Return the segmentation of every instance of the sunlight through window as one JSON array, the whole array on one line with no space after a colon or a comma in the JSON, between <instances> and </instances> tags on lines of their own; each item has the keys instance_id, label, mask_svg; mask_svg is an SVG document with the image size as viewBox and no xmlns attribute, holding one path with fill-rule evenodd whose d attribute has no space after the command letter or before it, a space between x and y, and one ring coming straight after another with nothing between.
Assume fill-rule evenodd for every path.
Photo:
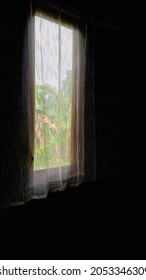
<instances>
[{"instance_id":1,"label":"sunlight through window","mask_svg":"<svg viewBox=\"0 0 146 280\"><path fill-rule=\"evenodd\" d=\"M48 20L42 17L35 16L35 142L34 165L35 170L64 166L70 165L71 151L71 120L72 98L72 59L73 53L72 49L73 41L73 30L70 29L60 24Z\"/></svg>"}]
</instances>

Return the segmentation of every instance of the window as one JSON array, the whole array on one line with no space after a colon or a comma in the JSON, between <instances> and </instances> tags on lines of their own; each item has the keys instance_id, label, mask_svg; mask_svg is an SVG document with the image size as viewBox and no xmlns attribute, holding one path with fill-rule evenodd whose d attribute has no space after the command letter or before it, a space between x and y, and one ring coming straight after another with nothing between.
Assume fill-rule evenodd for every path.
<instances>
[{"instance_id":1,"label":"window","mask_svg":"<svg viewBox=\"0 0 146 280\"><path fill-rule=\"evenodd\" d=\"M71 154L71 122L72 100L72 71L73 49L73 30L62 25L53 22L38 16L35 16L35 143L34 166L34 170L37 170L62 166L70 165L71 157L70 152Z\"/></svg>"},{"instance_id":2,"label":"window","mask_svg":"<svg viewBox=\"0 0 146 280\"><path fill-rule=\"evenodd\" d=\"M49 190L54 190L63 189L68 185L77 185L83 180L84 172L84 104L85 78L85 49L86 37L85 30L78 26L80 25L72 19L68 20L59 13L55 16L49 13L37 12L35 14L35 118L34 159L34 174L33 179L36 196L42 192L46 194Z\"/></svg>"}]
</instances>

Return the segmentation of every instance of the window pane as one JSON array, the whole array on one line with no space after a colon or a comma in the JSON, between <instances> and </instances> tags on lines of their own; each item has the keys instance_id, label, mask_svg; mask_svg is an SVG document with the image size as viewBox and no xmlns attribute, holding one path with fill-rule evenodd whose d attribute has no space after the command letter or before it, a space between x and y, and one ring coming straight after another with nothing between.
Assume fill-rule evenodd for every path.
<instances>
[{"instance_id":1,"label":"window pane","mask_svg":"<svg viewBox=\"0 0 146 280\"><path fill-rule=\"evenodd\" d=\"M70 29L41 17L35 16L35 144L34 167L35 170L68 165L70 164L70 153L71 131L71 119L72 85L72 55L73 35L73 31Z\"/></svg>"}]
</instances>

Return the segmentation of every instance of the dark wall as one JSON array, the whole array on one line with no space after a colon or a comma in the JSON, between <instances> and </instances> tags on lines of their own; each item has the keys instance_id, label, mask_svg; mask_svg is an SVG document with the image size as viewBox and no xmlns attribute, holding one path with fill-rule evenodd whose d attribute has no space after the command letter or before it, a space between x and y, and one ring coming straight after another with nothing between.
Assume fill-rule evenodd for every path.
<instances>
[{"instance_id":1,"label":"dark wall","mask_svg":"<svg viewBox=\"0 0 146 280\"><path fill-rule=\"evenodd\" d=\"M110 10L106 9L95 8L94 3L86 10L86 2L84 7L78 5L78 1L74 1L68 5L67 1L62 1L63 7L72 11L78 10L79 14L88 17L94 16L95 67L95 98L96 120L96 147L97 169L97 182L84 184L78 189L67 190L63 193L50 194L46 200L32 201L23 206L11 207L1 210L3 227L1 231L1 238L5 240L5 226L10 229L11 238L7 239L7 248L9 252L7 256L7 249L3 253L3 259L9 257L10 260L16 254L16 259L23 258L24 254L28 258L45 258L51 259L62 258L62 254L66 258L90 258L94 255L101 258L110 258L110 252L113 250L115 259L118 253L118 248L113 249L112 241L120 233L121 227L117 226L115 230L111 232L111 218L115 217L115 210L118 211L120 203L113 198L119 187L119 97L119 48L120 42L119 23L116 16L110 15ZM17 110L20 110L19 104L7 107L7 99L10 106L15 96L10 96L12 86L16 87L17 81L15 76L16 72L21 71L21 67L19 57L23 39L23 28L25 9L27 5L27 1L16 1L4 1L5 8L9 13L8 21L3 21L1 25L3 48L2 60L4 68L1 95L1 118L3 122L1 130L1 134L2 148L7 144L10 150L11 148L10 134L11 128L15 122L11 117L11 110L13 110L13 118L17 116ZM5 165L8 160L5 159L4 148L1 149L1 157L3 160L0 165ZM107 248L106 253L106 257L103 248ZM15 153L12 161L15 161ZM5 90L7 83L7 93Z\"/></svg>"},{"instance_id":2,"label":"dark wall","mask_svg":"<svg viewBox=\"0 0 146 280\"><path fill-rule=\"evenodd\" d=\"M119 24L112 24L107 21L101 21L95 20L95 91L96 113L96 136L97 158L97 177L115 177L119 176L119 110L119 90L120 92L119 83L119 65L120 43L120 39Z\"/></svg>"}]
</instances>

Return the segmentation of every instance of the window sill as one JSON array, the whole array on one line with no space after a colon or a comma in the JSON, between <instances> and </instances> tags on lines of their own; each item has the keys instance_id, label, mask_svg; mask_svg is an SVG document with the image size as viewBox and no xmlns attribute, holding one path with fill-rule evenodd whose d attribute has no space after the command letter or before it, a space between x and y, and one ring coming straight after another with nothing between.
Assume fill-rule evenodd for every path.
<instances>
[{"instance_id":1,"label":"window sill","mask_svg":"<svg viewBox=\"0 0 146 280\"><path fill-rule=\"evenodd\" d=\"M47 196L48 192L56 192L65 190L68 187L73 187L77 186L83 181L84 175L83 173L79 172L78 173L76 168L72 166L64 166L60 167L52 168L47 169L37 170L33 172L33 178L34 192L33 197L36 198L44 198Z\"/></svg>"}]
</instances>

